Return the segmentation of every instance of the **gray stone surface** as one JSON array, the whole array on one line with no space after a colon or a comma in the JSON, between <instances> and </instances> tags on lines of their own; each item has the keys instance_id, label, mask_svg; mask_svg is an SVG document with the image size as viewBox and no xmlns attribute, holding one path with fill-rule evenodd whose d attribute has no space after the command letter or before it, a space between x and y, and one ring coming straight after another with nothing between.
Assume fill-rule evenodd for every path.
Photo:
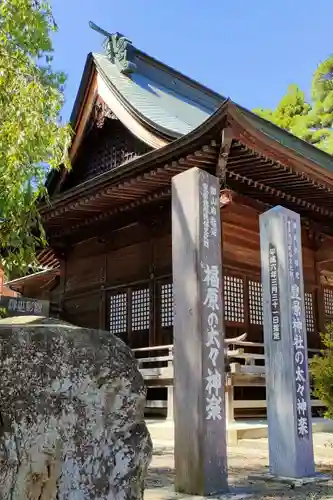
<instances>
[{"instance_id":1,"label":"gray stone surface","mask_svg":"<svg viewBox=\"0 0 333 500\"><path fill-rule=\"evenodd\" d=\"M310 477L297 478L283 477L267 473L262 474L253 474L248 477L249 481L263 481L269 483L276 483L285 484L293 488L302 487L310 484L314 484L326 482L330 482L332 480L331 476L322 474L316 474Z\"/></svg>"},{"instance_id":2,"label":"gray stone surface","mask_svg":"<svg viewBox=\"0 0 333 500\"><path fill-rule=\"evenodd\" d=\"M175 487L178 492L196 495L211 495L227 490L227 461L224 386L225 371L224 362L224 326L221 295L222 280L220 212L219 201L219 179L199 169L195 168L175 176L172 180L172 231L173 275L175 306L174 333L174 407L175 429L175 468L176 476Z\"/></svg>"},{"instance_id":3,"label":"gray stone surface","mask_svg":"<svg viewBox=\"0 0 333 500\"><path fill-rule=\"evenodd\" d=\"M263 293L264 328L267 406L270 472L277 476L298 478L315 475L312 433L312 422L308 371L307 338L305 316L302 255L300 219L299 215L279 205L260 216L261 261Z\"/></svg>"},{"instance_id":4,"label":"gray stone surface","mask_svg":"<svg viewBox=\"0 0 333 500\"><path fill-rule=\"evenodd\" d=\"M143 495L143 484L152 453L151 439L143 419L145 399L145 388L135 360L128 347L118 339L107 332L74 327L58 320L28 317L0 321L0 359L1 363L0 380L0 500L132 500L141 499Z\"/></svg>"}]
</instances>

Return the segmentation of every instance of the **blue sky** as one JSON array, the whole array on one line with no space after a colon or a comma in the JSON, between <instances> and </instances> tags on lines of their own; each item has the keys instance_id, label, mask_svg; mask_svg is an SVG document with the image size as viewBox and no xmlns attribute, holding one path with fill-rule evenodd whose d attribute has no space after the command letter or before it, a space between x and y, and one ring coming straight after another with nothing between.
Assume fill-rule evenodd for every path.
<instances>
[{"instance_id":1,"label":"blue sky","mask_svg":"<svg viewBox=\"0 0 333 500\"><path fill-rule=\"evenodd\" d=\"M290 83L297 83L304 91L309 92L311 76L318 63L333 52L332 34L333 0L319 0L315 2L308 0L242 0L231 2L218 1L170 0L163 2L148 0L53 0L52 4L59 30L54 39L56 68L66 72L68 76L63 117L69 118L88 52L102 50L103 37L90 29L88 25L89 19L111 32L118 31L130 38L135 46L248 108L274 106L283 94Z\"/></svg>"}]
</instances>

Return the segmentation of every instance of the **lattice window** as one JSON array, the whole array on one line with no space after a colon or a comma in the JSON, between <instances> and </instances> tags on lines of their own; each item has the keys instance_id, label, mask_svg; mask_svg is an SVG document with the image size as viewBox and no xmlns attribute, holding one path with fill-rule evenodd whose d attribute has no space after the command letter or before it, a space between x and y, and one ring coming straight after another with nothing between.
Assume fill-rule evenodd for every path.
<instances>
[{"instance_id":1,"label":"lattice window","mask_svg":"<svg viewBox=\"0 0 333 500\"><path fill-rule=\"evenodd\" d=\"M331 317L333 316L333 289L329 288L324 288L324 305L325 315Z\"/></svg>"},{"instance_id":2,"label":"lattice window","mask_svg":"<svg viewBox=\"0 0 333 500\"><path fill-rule=\"evenodd\" d=\"M243 279L238 277L232 276L224 276L224 300L225 320L227 321L239 323L244 323L244 286Z\"/></svg>"},{"instance_id":3,"label":"lattice window","mask_svg":"<svg viewBox=\"0 0 333 500\"><path fill-rule=\"evenodd\" d=\"M127 331L127 295L125 291L124 293L120 293L110 296L110 332L113 334L118 335Z\"/></svg>"},{"instance_id":4,"label":"lattice window","mask_svg":"<svg viewBox=\"0 0 333 500\"><path fill-rule=\"evenodd\" d=\"M173 283L166 283L161 285L161 327L165 328L173 326L173 310L174 306L173 299Z\"/></svg>"},{"instance_id":5,"label":"lattice window","mask_svg":"<svg viewBox=\"0 0 333 500\"><path fill-rule=\"evenodd\" d=\"M314 332L315 330L314 314L313 307L313 300L312 293L310 292L305 292L304 296L305 302L305 310L306 328L308 332Z\"/></svg>"},{"instance_id":6,"label":"lattice window","mask_svg":"<svg viewBox=\"0 0 333 500\"><path fill-rule=\"evenodd\" d=\"M249 280L248 284L249 302L249 316L250 324L259 325L263 325L263 314L262 291L262 286L261 282Z\"/></svg>"},{"instance_id":7,"label":"lattice window","mask_svg":"<svg viewBox=\"0 0 333 500\"><path fill-rule=\"evenodd\" d=\"M88 153L81 162L86 166L85 178L88 179L97 175L107 170L112 170L124 162L147 152L147 147L130 135L123 127L120 123L113 120L111 123L107 123L104 127L93 140L93 145L89 144L90 148Z\"/></svg>"},{"instance_id":8,"label":"lattice window","mask_svg":"<svg viewBox=\"0 0 333 500\"><path fill-rule=\"evenodd\" d=\"M123 163L148 152L150 148L132 135L119 121L111 119L107 119L102 129L96 129L91 131L87 138L87 141L76 160L71 171L62 187L63 191L98 175L106 171L113 170Z\"/></svg>"},{"instance_id":9,"label":"lattice window","mask_svg":"<svg viewBox=\"0 0 333 500\"><path fill-rule=\"evenodd\" d=\"M150 325L150 295L149 288L145 288L132 291L132 331L137 331L148 330Z\"/></svg>"}]
</instances>

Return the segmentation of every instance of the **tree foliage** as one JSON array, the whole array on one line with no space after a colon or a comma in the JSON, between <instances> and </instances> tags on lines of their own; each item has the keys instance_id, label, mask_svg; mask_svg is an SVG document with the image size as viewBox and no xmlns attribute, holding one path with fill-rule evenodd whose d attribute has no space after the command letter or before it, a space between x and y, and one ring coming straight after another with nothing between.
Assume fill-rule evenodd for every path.
<instances>
[{"instance_id":1,"label":"tree foliage","mask_svg":"<svg viewBox=\"0 0 333 500\"><path fill-rule=\"evenodd\" d=\"M326 417L332 419L333 419L333 322L327 326L326 332L322 335L322 339L324 346L321 356L315 356L311 361L311 371L314 379L315 389L314 393L325 405L327 408Z\"/></svg>"},{"instance_id":2,"label":"tree foliage","mask_svg":"<svg viewBox=\"0 0 333 500\"><path fill-rule=\"evenodd\" d=\"M44 186L46 169L58 168L63 164L68 166L68 149L71 137L69 126L60 125L60 113L63 103L64 73L52 71L52 46L51 35L57 28L53 19L50 6L46 1L28 0L3 0L0 5L0 217L7 220L0 225L0 239L2 263L7 271L22 270L35 261L36 248L44 242L44 235L37 209L38 200L46 195Z\"/></svg>"},{"instance_id":3,"label":"tree foliage","mask_svg":"<svg viewBox=\"0 0 333 500\"><path fill-rule=\"evenodd\" d=\"M311 98L308 102L303 91L296 85L290 85L286 94L282 98L274 110L266 109L255 109L254 112L300 138L333 155L333 55L319 65L313 75L311 89Z\"/></svg>"},{"instance_id":4,"label":"tree foliage","mask_svg":"<svg viewBox=\"0 0 333 500\"><path fill-rule=\"evenodd\" d=\"M295 125L300 116L305 116L308 114L310 106L306 101L304 93L295 85L290 85L285 96L283 96L275 110L263 109L259 109L255 110L259 115L266 119L275 123L286 130L291 130Z\"/></svg>"}]
</instances>

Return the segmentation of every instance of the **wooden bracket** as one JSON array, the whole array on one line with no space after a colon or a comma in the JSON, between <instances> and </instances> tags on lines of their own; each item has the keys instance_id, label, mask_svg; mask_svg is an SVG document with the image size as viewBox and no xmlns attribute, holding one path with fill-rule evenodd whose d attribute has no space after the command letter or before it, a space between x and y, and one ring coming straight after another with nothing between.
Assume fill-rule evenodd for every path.
<instances>
[{"instance_id":1,"label":"wooden bracket","mask_svg":"<svg viewBox=\"0 0 333 500\"><path fill-rule=\"evenodd\" d=\"M220 179L220 183L221 187L224 184L226 175L226 168L229 155L233 138L232 131L233 130L229 127L222 129L221 138L221 145L218 157L218 160L216 168L216 176Z\"/></svg>"},{"instance_id":2,"label":"wooden bracket","mask_svg":"<svg viewBox=\"0 0 333 500\"><path fill-rule=\"evenodd\" d=\"M55 256L59 261L64 260L66 260L69 254L70 248L69 242L65 238L61 243L58 241L56 242L51 239L53 238L49 238L49 245L53 252Z\"/></svg>"},{"instance_id":3,"label":"wooden bracket","mask_svg":"<svg viewBox=\"0 0 333 500\"><path fill-rule=\"evenodd\" d=\"M328 237L319 231L315 228L310 226L307 231L308 236L309 240L312 244L312 248L316 251L318 252L325 244L328 239Z\"/></svg>"}]
</instances>

